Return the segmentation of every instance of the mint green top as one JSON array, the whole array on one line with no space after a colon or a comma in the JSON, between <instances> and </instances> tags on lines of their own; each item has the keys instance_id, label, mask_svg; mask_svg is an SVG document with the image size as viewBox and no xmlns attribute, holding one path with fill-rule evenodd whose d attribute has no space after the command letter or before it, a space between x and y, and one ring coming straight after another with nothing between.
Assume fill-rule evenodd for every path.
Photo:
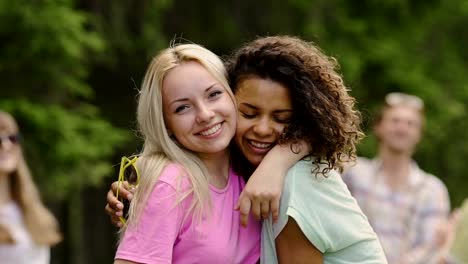
<instances>
[{"instance_id":1,"label":"mint green top","mask_svg":"<svg viewBox=\"0 0 468 264\"><path fill-rule=\"evenodd\" d=\"M383 251L376 235L365 216L348 190L339 173L334 170L327 173L325 178L322 174L313 175L312 171L316 166L310 161L300 161L290 169L286 178L280 205L279 220L274 225L271 218L264 221L262 229L262 242L261 263L273 264L278 263L274 240L285 226L289 217L293 217L308 240L323 254L324 263L343 264L359 263L376 264L387 263Z\"/></svg>"}]
</instances>

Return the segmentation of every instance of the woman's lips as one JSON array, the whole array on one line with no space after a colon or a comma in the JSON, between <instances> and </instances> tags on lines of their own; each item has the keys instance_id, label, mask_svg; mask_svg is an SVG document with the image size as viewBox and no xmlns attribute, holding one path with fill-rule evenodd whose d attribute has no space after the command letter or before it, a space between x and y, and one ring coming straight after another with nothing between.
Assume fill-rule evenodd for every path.
<instances>
[{"instance_id":1,"label":"woman's lips","mask_svg":"<svg viewBox=\"0 0 468 264\"><path fill-rule=\"evenodd\" d=\"M204 138L211 139L216 137L221 133L223 126L223 121L212 126L197 133L194 135L200 136Z\"/></svg>"},{"instance_id":2,"label":"woman's lips","mask_svg":"<svg viewBox=\"0 0 468 264\"><path fill-rule=\"evenodd\" d=\"M247 139L246 141L248 146L251 151L257 154L264 154L268 152L274 145L274 143L270 143L252 140Z\"/></svg>"}]
</instances>

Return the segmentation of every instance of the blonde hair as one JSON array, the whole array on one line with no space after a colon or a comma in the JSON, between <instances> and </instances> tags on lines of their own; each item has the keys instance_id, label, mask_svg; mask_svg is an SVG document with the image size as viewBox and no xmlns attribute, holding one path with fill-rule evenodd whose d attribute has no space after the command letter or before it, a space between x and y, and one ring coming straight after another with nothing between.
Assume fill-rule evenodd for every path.
<instances>
[{"instance_id":1,"label":"blonde hair","mask_svg":"<svg viewBox=\"0 0 468 264\"><path fill-rule=\"evenodd\" d=\"M140 92L137 110L137 118L140 132L144 140L144 146L137 163L140 174L140 182L130 206L128 224L136 223L155 184L164 167L171 161L181 165L186 170L184 174L188 179L191 185L189 192L181 193L177 201L181 201L189 195L194 196L188 211L194 212L194 216L200 216L207 206L211 205L209 198L208 174L204 164L193 152L178 145L176 141L170 137L165 124L163 115L162 88L163 80L170 70L186 62L196 62L203 66L224 88L235 104L234 95L230 89L226 78L227 74L223 63L219 57L202 46L194 44L178 44L170 47L160 52L151 62L146 72Z\"/></svg>"},{"instance_id":2,"label":"blonde hair","mask_svg":"<svg viewBox=\"0 0 468 264\"><path fill-rule=\"evenodd\" d=\"M39 245L54 245L61 241L62 237L59 231L58 223L53 215L44 205L41 200L39 192L34 182L29 169L23 155L21 147L19 149L19 160L16 170L9 175L10 189L13 201L17 203L22 213L26 228L35 243ZM8 123L10 123L10 129L18 130L18 126L12 116L6 112L0 111L0 117Z\"/></svg>"},{"instance_id":3,"label":"blonde hair","mask_svg":"<svg viewBox=\"0 0 468 264\"><path fill-rule=\"evenodd\" d=\"M415 95L397 92L391 92L393 93L388 93L385 97L384 103L382 107L378 111L375 116L374 123L375 126L381 122L386 111L395 107L408 107L416 111L419 115L421 119L421 129L424 130L425 125L424 102L421 98Z\"/></svg>"}]
</instances>

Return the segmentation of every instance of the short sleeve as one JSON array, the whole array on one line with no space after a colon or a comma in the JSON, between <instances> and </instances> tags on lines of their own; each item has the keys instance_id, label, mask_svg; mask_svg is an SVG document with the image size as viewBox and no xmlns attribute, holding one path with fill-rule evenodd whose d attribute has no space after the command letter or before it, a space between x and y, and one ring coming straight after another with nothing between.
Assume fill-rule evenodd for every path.
<instances>
[{"instance_id":1,"label":"short sleeve","mask_svg":"<svg viewBox=\"0 0 468 264\"><path fill-rule=\"evenodd\" d=\"M275 240L287 224L289 217L294 219L305 236L324 256L324 263L386 263L384 254L377 237L355 200L350 194L348 189L337 171L331 170L325 175L312 173L317 168L311 162L300 161L290 169L286 178L281 199L279 219L273 224L271 217L264 222L262 232L262 263L277 263Z\"/></svg>"},{"instance_id":2,"label":"short sleeve","mask_svg":"<svg viewBox=\"0 0 468 264\"><path fill-rule=\"evenodd\" d=\"M137 223L135 223L127 228L118 248L115 258L144 263L171 263L174 244L178 236L182 220L182 205L177 203L177 193L174 187L166 182L158 181L155 186L151 194Z\"/></svg>"},{"instance_id":3,"label":"short sleeve","mask_svg":"<svg viewBox=\"0 0 468 264\"><path fill-rule=\"evenodd\" d=\"M312 167L303 164L292 171L292 176L288 185L289 198L288 201L282 201L282 206L286 208L286 214L295 219L304 234L315 247L322 252L333 252L341 250L363 240L376 240L376 236L363 213L350 193L338 172L332 170L325 177L319 174L315 175L310 174Z\"/></svg>"}]
</instances>

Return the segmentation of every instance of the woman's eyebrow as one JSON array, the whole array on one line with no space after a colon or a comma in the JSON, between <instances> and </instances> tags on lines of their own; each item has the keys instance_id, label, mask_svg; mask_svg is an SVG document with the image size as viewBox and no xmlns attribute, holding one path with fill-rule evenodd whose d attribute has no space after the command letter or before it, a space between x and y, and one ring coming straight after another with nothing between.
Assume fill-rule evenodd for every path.
<instances>
[{"instance_id":1,"label":"woman's eyebrow","mask_svg":"<svg viewBox=\"0 0 468 264\"><path fill-rule=\"evenodd\" d=\"M279 109L281 110L276 110L272 112L276 114L281 113L290 113L294 111L291 109Z\"/></svg>"},{"instance_id":2,"label":"woman's eyebrow","mask_svg":"<svg viewBox=\"0 0 468 264\"><path fill-rule=\"evenodd\" d=\"M274 114L289 113L293 112L293 110L291 109L277 109L279 110L274 110L273 112ZM246 102L243 102L238 105L240 105L256 110L260 109L256 106Z\"/></svg>"},{"instance_id":3,"label":"woman's eyebrow","mask_svg":"<svg viewBox=\"0 0 468 264\"><path fill-rule=\"evenodd\" d=\"M210 85L205 89L205 93L210 92L211 89L216 87L217 85L217 83L214 83Z\"/></svg>"},{"instance_id":4,"label":"woman's eyebrow","mask_svg":"<svg viewBox=\"0 0 468 264\"><path fill-rule=\"evenodd\" d=\"M169 103L169 105L171 105L175 103L187 101L189 101L189 98L188 98L182 97L184 98L178 98ZM216 83L214 83L210 85L205 89L205 91L203 92L207 93L218 84Z\"/></svg>"},{"instance_id":5,"label":"woman's eyebrow","mask_svg":"<svg viewBox=\"0 0 468 264\"><path fill-rule=\"evenodd\" d=\"M243 102L239 104L242 105L252 109L256 109L255 110L259 108L251 104L244 102Z\"/></svg>"}]
</instances>

